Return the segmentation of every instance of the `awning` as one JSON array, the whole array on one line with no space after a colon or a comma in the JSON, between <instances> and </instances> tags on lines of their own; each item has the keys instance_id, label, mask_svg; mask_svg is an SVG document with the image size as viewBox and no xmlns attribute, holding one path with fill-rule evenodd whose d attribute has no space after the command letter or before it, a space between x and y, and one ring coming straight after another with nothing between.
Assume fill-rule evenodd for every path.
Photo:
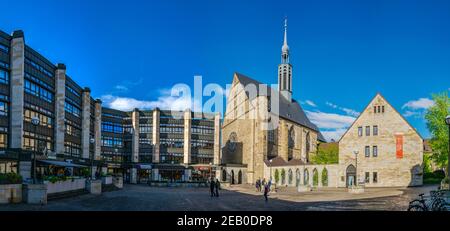
<instances>
[{"instance_id":1,"label":"awning","mask_svg":"<svg viewBox=\"0 0 450 231\"><path fill-rule=\"evenodd\" d=\"M54 165L62 167L76 167L80 168L87 167L87 166L77 164L61 161L45 160L38 160L39 162L44 163L50 165Z\"/></svg>"}]
</instances>

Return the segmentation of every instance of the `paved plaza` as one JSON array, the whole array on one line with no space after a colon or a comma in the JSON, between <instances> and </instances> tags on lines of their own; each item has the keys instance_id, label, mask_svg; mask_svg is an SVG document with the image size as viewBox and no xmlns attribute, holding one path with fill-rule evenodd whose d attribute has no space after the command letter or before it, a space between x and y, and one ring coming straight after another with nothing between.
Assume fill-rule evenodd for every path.
<instances>
[{"instance_id":1,"label":"paved plaza","mask_svg":"<svg viewBox=\"0 0 450 231\"><path fill-rule=\"evenodd\" d=\"M358 195L346 193L344 189L332 189L303 193L297 193L291 188L283 188L270 195L269 202L265 202L262 194L256 192L252 186L234 186L229 189L220 190L220 198L210 198L208 188L165 188L151 187L144 185L125 185L123 190L108 192L98 196L88 194L75 197L48 201L46 206L21 204L7 205L0 205L0 210L28 210L37 211L41 210L48 211L150 211L156 210L161 211L206 211L210 210L217 211L259 211L272 210L281 211L305 210L309 211L328 210L406 210L410 200L422 192L428 192L438 186L428 186L400 189L389 188L381 189L369 189L363 194Z\"/></svg>"}]
</instances>

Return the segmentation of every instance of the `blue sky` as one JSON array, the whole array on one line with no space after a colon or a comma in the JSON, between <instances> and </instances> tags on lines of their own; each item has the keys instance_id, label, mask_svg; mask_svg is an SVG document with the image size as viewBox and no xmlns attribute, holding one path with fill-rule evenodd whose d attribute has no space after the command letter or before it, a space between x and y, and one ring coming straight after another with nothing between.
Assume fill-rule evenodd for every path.
<instances>
[{"instance_id":1,"label":"blue sky","mask_svg":"<svg viewBox=\"0 0 450 231\"><path fill-rule=\"evenodd\" d=\"M275 83L283 36L283 20L286 15L289 21L288 41L291 51L291 62L294 67L293 96L303 103L304 108L310 116L315 116L315 121L328 137L336 139L377 92L381 92L425 138L430 136L422 116L425 108L432 104L430 93L448 91L450 86L450 1L391 1L232 1L228 0L182 1L135 1L23 1L17 0L1 4L7 8L0 15L0 30L10 33L17 28L25 31L26 43L55 63L62 62L66 64L68 75L82 86L90 86L93 96L104 99L105 104L124 103L130 106L152 107L172 100L167 90L177 83L193 85L193 75L203 75L203 83L218 83L224 87L231 82L233 72L237 71L266 83Z\"/></svg>"}]
</instances>

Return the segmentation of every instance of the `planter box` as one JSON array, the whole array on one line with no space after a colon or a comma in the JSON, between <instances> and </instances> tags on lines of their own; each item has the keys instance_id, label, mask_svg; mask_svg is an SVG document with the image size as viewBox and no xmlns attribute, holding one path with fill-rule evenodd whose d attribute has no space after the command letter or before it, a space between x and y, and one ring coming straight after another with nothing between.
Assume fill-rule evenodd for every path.
<instances>
[{"instance_id":1,"label":"planter box","mask_svg":"<svg viewBox=\"0 0 450 231\"><path fill-rule=\"evenodd\" d=\"M23 202L22 201L22 184L7 184L5 185L0 185L0 204L17 203Z\"/></svg>"},{"instance_id":2,"label":"planter box","mask_svg":"<svg viewBox=\"0 0 450 231\"><path fill-rule=\"evenodd\" d=\"M119 176L118 177L114 177L112 181L113 181L114 186L116 186L118 188L122 189L123 187L123 177Z\"/></svg>"},{"instance_id":3,"label":"planter box","mask_svg":"<svg viewBox=\"0 0 450 231\"><path fill-rule=\"evenodd\" d=\"M24 184L23 187L23 198L27 204L47 204L47 185L45 184Z\"/></svg>"},{"instance_id":4,"label":"planter box","mask_svg":"<svg viewBox=\"0 0 450 231\"><path fill-rule=\"evenodd\" d=\"M107 176L105 177L101 177L102 184L107 185L109 185L113 183L113 177L111 176Z\"/></svg>"},{"instance_id":5,"label":"planter box","mask_svg":"<svg viewBox=\"0 0 450 231\"><path fill-rule=\"evenodd\" d=\"M48 182L44 182L47 186L47 194L59 193L78 190L85 189L86 179L82 178L79 179L71 179L64 181L59 181L54 183Z\"/></svg>"},{"instance_id":6,"label":"planter box","mask_svg":"<svg viewBox=\"0 0 450 231\"><path fill-rule=\"evenodd\" d=\"M86 183L86 188L91 194L100 195L102 192L102 181L100 180L87 180Z\"/></svg>"}]
</instances>

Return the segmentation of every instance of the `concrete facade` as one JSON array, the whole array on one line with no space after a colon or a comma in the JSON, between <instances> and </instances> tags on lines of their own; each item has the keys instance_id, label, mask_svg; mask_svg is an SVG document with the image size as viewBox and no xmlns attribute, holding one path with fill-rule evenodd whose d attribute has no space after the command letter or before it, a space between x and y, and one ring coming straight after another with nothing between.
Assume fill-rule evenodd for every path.
<instances>
[{"instance_id":1,"label":"concrete facade","mask_svg":"<svg viewBox=\"0 0 450 231\"><path fill-rule=\"evenodd\" d=\"M82 122L81 139L82 153L82 157L86 159L90 159L91 158L90 153L90 122L91 113L90 96L90 89L86 87L83 91L82 96Z\"/></svg>"},{"instance_id":2,"label":"concrete facade","mask_svg":"<svg viewBox=\"0 0 450 231\"><path fill-rule=\"evenodd\" d=\"M184 118L183 116L184 122L184 147L183 145L184 151L183 162L186 166L187 165L191 163L191 126L192 120L191 122L192 117L191 112L190 110L186 110L184 113Z\"/></svg>"},{"instance_id":3,"label":"concrete facade","mask_svg":"<svg viewBox=\"0 0 450 231\"><path fill-rule=\"evenodd\" d=\"M24 112L24 78L25 46L24 36L22 31L14 31L11 42L11 57L10 86L11 97L10 98L11 103L10 110L11 125L10 134L10 148L22 148L23 144Z\"/></svg>"},{"instance_id":4,"label":"concrete facade","mask_svg":"<svg viewBox=\"0 0 450 231\"><path fill-rule=\"evenodd\" d=\"M152 142L154 150L153 161L155 163L159 163L160 161L160 143L159 130L158 132L160 125L160 112L158 108L157 108L153 111L153 115L152 134Z\"/></svg>"},{"instance_id":5,"label":"concrete facade","mask_svg":"<svg viewBox=\"0 0 450 231\"><path fill-rule=\"evenodd\" d=\"M55 73L55 118L56 116L55 123L55 153L64 153L64 146L65 124L65 101L66 95L65 97L66 85L66 66L63 64L58 64L57 67L58 67Z\"/></svg>"}]
</instances>

